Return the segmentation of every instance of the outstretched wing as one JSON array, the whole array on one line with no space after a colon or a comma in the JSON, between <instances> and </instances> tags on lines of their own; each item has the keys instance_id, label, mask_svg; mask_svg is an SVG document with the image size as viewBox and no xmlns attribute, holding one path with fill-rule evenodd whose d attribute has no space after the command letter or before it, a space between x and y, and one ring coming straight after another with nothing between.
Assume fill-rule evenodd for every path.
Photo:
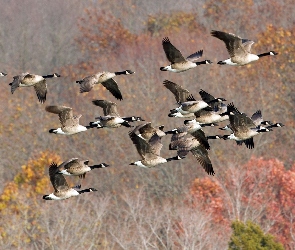
<instances>
[{"instance_id":1,"label":"outstretched wing","mask_svg":"<svg viewBox=\"0 0 295 250\"><path fill-rule=\"evenodd\" d=\"M114 97L120 100L123 100L123 98L119 88L115 80L111 78L112 79L108 79L108 80L101 83L107 90L109 90Z\"/></svg>"},{"instance_id":2,"label":"outstretched wing","mask_svg":"<svg viewBox=\"0 0 295 250\"><path fill-rule=\"evenodd\" d=\"M77 117L73 117L73 113L72 108L64 106L46 106L45 110L52 113L57 114L59 115L59 119L62 126L68 126L68 125L73 123L73 120L75 123Z\"/></svg>"},{"instance_id":3,"label":"outstretched wing","mask_svg":"<svg viewBox=\"0 0 295 250\"><path fill-rule=\"evenodd\" d=\"M210 149L210 145L209 145L207 137L206 138L205 134L203 130L198 130L194 132L191 135L196 138L201 145L203 145L206 150L209 150Z\"/></svg>"},{"instance_id":4,"label":"outstretched wing","mask_svg":"<svg viewBox=\"0 0 295 250\"><path fill-rule=\"evenodd\" d=\"M201 57L202 57L203 53L203 50L199 50L201 51L198 51L192 54L186 58L188 61L195 62Z\"/></svg>"},{"instance_id":5,"label":"outstretched wing","mask_svg":"<svg viewBox=\"0 0 295 250\"><path fill-rule=\"evenodd\" d=\"M256 126L260 125L263 120L261 110L257 110L251 117L252 120Z\"/></svg>"},{"instance_id":6,"label":"outstretched wing","mask_svg":"<svg viewBox=\"0 0 295 250\"><path fill-rule=\"evenodd\" d=\"M225 32L212 30L211 33L211 35L221 40L225 43L227 49L230 56L231 57L233 57L237 55L240 56L248 54L245 48L242 44L242 39L238 36L234 34Z\"/></svg>"},{"instance_id":7,"label":"outstretched wing","mask_svg":"<svg viewBox=\"0 0 295 250\"><path fill-rule=\"evenodd\" d=\"M212 175L216 174L215 173L213 169L213 167L207 151L202 145L199 146L191 150L192 153L197 160L204 169L205 170L207 174Z\"/></svg>"},{"instance_id":8,"label":"outstretched wing","mask_svg":"<svg viewBox=\"0 0 295 250\"><path fill-rule=\"evenodd\" d=\"M103 108L104 116L115 116L119 117L119 115L117 109L117 104L113 102L105 100L93 100L92 102L93 104L102 108Z\"/></svg>"},{"instance_id":9,"label":"outstretched wing","mask_svg":"<svg viewBox=\"0 0 295 250\"><path fill-rule=\"evenodd\" d=\"M199 93L201 97L204 102L209 103L214 100L215 100L215 97L210 94L207 92L201 89L199 92Z\"/></svg>"},{"instance_id":10,"label":"outstretched wing","mask_svg":"<svg viewBox=\"0 0 295 250\"><path fill-rule=\"evenodd\" d=\"M19 87L21 80L22 78L23 80L23 76L17 75L19 76L14 76L13 78L13 82L8 85L11 85L11 93L13 94L15 90Z\"/></svg>"},{"instance_id":11,"label":"outstretched wing","mask_svg":"<svg viewBox=\"0 0 295 250\"><path fill-rule=\"evenodd\" d=\"M254 43L255 42L247 39L242 39L242 45L243 45L245 50L249 53L251 52L251 47Z\"/></svg>"},{"instance_id":12,"label":"outstretched wing","mask_svg":"<svg viewBox=\"0 0 295 250\"><path fill-rule=\"evenodd\" d=\"M180 51L175 47L172 45L168 37L164 37L162 41L162 45L167 58L171 63L177 63L185 61L185 59L182 55Z\"/></svg>"},{"instance_id":13,"label":"outstretched wing","mask_svg":"<svg viewBox=\"0 0 295 250\"><path fill-rule=\"evenodd\" d=\"M49 172L50 180L53 186L55 191L57 191L68 190L69 188L68 182L67 184L65 177L61 174L57 174L58 170L57 164L53 162L50 166L49 168Z\"/></svg>"},{"instance_id":14,"label":"outstretched wing","mask_svg":"<svg viewBox=\"0 0 295 250\"><path fill-rule=\"evenodd\" d=\"M166 80L163 83L165 87L171 91L175 97L175 98L178 104L179 103L186 102L188 97L190 93L188 90L177 84L173 82Z\"/></svg>"},{"instance_id":15,"label":"outstretched wing","mask_svg":"<svg viewBox=\"0 0 295 250\"><path fill-rule=\"evenodd\" d=\"M134 131L130 131L129 134L129 136L133 143L136 147L137 150L140 156L144 159L148 156L147 155L153 154L155 155L157 150L155 150L154 146L153 146L148 142L134 133ZM155 141L151 143L155 145L158 143L155 138Z\"/></svg>"},{"instance_id":16,"label":"outstretched wing","mask_svg":"<svg viewBox=\"0 0 295 250\"><path fill-rule=\"evenodd\" d=\"M34 85L34 88L37 95L38 99L41 103L44 103L46 101L47 87L46 81L45 79L41 81Z\"/></svg>"}]
</instances>

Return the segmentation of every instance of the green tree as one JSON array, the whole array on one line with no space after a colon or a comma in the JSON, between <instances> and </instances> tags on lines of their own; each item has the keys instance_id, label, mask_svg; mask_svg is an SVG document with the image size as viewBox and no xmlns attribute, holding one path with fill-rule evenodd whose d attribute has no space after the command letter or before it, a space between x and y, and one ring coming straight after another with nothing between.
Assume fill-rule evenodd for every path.
<instances>
[{"instance_id":1,"label":"green tree","mask_svg":"<svg viewBox=\"0 0 295 250\"><path fill-rule=\"evenodd\" d=\"M274 237L270 234L264 234L264 233L259 226L250 221L247 221L245 225L242 221L234 221L232 224L233 233L230 239L229 245L229 249L233 249L234 250L238 249L259 250L264 250L262 249L268 250L275 249L282 250L284 249L281 243L277 243L274 239Z\"/></svg>"}]
</instances>

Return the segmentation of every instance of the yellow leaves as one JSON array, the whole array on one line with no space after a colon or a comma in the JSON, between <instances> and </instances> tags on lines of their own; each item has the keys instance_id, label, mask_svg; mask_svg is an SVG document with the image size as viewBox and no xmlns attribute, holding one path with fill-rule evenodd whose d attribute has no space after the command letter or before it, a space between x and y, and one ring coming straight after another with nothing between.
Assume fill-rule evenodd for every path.
<instances>
[{"instance_id":1,"label":"yellow leaves","mask_svg":"<svg viewBox=\"0 0 295 250\"><path fill-rule=\"evenodd\" d=\"M45 192L45 188L47 188L49 186L50 182L48 176L44 176L44 178L41 178L36 184L35 191L37 194L41 194Z\"/></svg>"},{"instance_id":2,"label":"yellow leaves","mask_svg":"<svg viewBox=\"0 0 295 250\"><path fill-rule=\"evenodd\" d=\"M30 197L36 199L38 194L43 193L48 187L49 183L49 179L47 173L44 173L44 167L48 168L52 161L59 162L60 160L59 156L48 152L42 152L39 157L35 160L31 160L28 164L21 167L21 172L15 176L14 181L10 182L4 187L2 195L0 197L0 211L4 209L9 207L14 200L18 202L21 200L21 196Z\"/></svg>"},{"instance_id":3,"label":"yellow leaves","mask_svg":"<svg viewBox=\"0 0 295 250\"><path fill-rule=\"evenodd\" d=\"M17 185L14 183L8 183L4 189L0 197L0 211L5 208L6 208L7 204L9 201L14 199L18 192L17 191Z\"/></svg>"}]
</instances>

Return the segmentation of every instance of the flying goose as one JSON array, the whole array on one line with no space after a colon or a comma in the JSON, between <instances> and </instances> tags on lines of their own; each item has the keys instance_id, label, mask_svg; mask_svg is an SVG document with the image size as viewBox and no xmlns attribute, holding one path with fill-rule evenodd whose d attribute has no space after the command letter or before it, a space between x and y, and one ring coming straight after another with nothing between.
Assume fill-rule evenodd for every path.
<instances>
[{"instance_id":1,"label":"flying goose","mask_svg":"<svg viewBox=\"0 0 295 250\"><path fill-rule=\"evenodd\" d=\"M263 125L267 125L266 128L266 129L270 129L274 127L282 127L285 125L281 123L272 123L271 121L263 120L261 110L257 110L251 117L251 118L255 124L256 126Z\"/></svg>"},{"instance_id":2,"label":"flying goose","mask_svg":"<svg viewBox=\"0 0 295 250\"><path fill-rule=\"evenodd\" d=\"M160 70L163 71L169 71L178 73L181 72L188 70L202 64L210 64L213 63L209 60L205 60L200 62L196 62L202 55L203 54L203 50L201 50L191 55L186 58L184 58L180 51L172 45L168 37L164 37L162 41L162 45L167 58L171 63L171 65L165 67L161 67Z\"/></svg>"},{"instance_id":3,"label":"flying goose","mask_svg":"<svg viewBox=\"0 0 295 250\"><path fill-rule=\"evenodd\" d=\"M181 156L185 156L188 152L191 148L201 145L207 150L209 150L210 146L203 130L197 130L193 132L190 133L191 137L186 137L187 133L187 131L177 130L175 130L171 138L171 141L169 145L169 149L171 150L175 150L179 148L179 147L188 149L185 155L183 151Z\"/></svg>"},{"instance_id":4,"label":"flying goose","mask_svg":"<svg viewBox=\"0 0 295 250\"><path fill-rule=\"evenodd\" d=\"M43 103L46 101L47 88L46 79L49 78L60 77L60 75L56 73L49 75L43 76L32 74L31 74L27 72L13 77L13 82L8 84L11 85L11 93L13 94L15 90L19 87L27 87L34 86L35 91L40 102Z\"/></svg>"},{"instance_id":5,"label":"flying goose","mask_svg":"<svg viewBox=\"0 0 295 250\"><path fill-rule=\"evenodd\" d=\"M165 163L174 160L179 160L183 158L179 156L177 156L166 159L160 156L160 152L163 145L161 142L161 138L155 133L154 134L150 139L151 140L147 141L141 137L137 135L134 131L130 131L129 136L133 143L136 147L138 152L142 159L142 160L137 161L129 164L132 165L136 165L140 167L149 168L154 167L157 165Z\"/></svg>"},{"instance_id":6,"label":"flying goose","mask_svg":"<svg viewBox=\"0 0 295 250\"><path fill-rule=\"evenodd\" d=\"M169 144L169 149L172 150L177 150L178 155L180 158L184 158L189 152L191 152L204 169L208 175L214 175L215 173L209 156L207 150L211 148L210 147L208 143L207 138L202 130L198 130L192 133L193 137L187 137L186 139L182 133L177 133L177 131L175 131L176 133L172 136L170 146Z\"/></svg>"},{"instance_id":7,"label":"flying goose","mask_svg":"<svg viewBox=\"0 0 295 250\"><path fill-rule=\"evenodd\" d=\"M227 106L222 103L222 101L227 101L223 98L215 98L211 95L205 91L201 89L199 93L201 97L203 102L199 101L197 101L204 105L201 109L197 110L194 112L190 112L188 113L178 109L170 110L169 117L181 117L192 118L196 116L193 113L200 111L203 114L207 114L208 117L210 115L206 113L212 110L211 115L211 116L215 115L220 112L221 108L219 107L223 106ZM189 94L189 91L174 83L166 80L164 84L175 96L175 97L177 101L177 97L181 95L183 97L181 98L182 102L180 104L184 103L184 105L189 102L188 101L188 100L192 101L195 100L191 94ZM222 120L226 119L226 117L222 118L219 115L218 118L216 116L215 120L219 119ZM212 118L212 122L204 122L200 121L200 123L215 123L214 118ZM208 109L205 108L208 107Z\"/></svg>"},{"instance_id":8,"label":"flying goose","mask_svg":"<svg viewBox=\"0 0 295 250\"><path fill-rule=\"evenodd\" d=\"M89 188L82 190L77 190L73 188L69 187L68 183L66 181L65 177L61 174L58 173L59 170L57 164L53 162L50 166L49 168L49 172L50 180L54 189L54 192L48 195L44 195L42 199L49 200L60 200L67 199L73 196L77 196L84 193L97 191L97 190L93 188Z\"/></svg>"},{"instance_id":9,"label":"flying goose","mask_svg":"<svg viewBox=\"0 0 295 250\"><path fill-rule=\"evenodd\" d=\"M235 66L242 66L250 63L257 60L262 57L271 55L272 56L279 54L275 51L271 51L257 55L251 53L251 46L255 42L247 39L243 39L235 34L212 30L211 35L221 40L225 43L227 49L230 56L230 58L226 60L222 61L217 62L222 65L225 64Z\"/></svg>"},{"instance_id":10,"label":"flying goose","mask_svg":"<svg viewBox=\"0 0 295 250\"><path fill-rule=\"evenodd\" d=\"M79 124L79 120L82 115L75 116L74 117L72 108L64 106L46 106L45 110L51 113L58 114L61 125L61 127L56 129L51 129L50 128L49 133L61 134L66 135L70 135L85 131L90 128L93 128L90 126L83 126Z\"/></svg>"},{"instance_id":11,"label":"flying goose","mask_svg":"<svg viewBox=\"0 0 295 250\"><path fill-rule=\"evenodd\" d=\"M64 162L58 166L58 171L56 172L62 174L66 175L79 176L79 178L85 178L86 173L96 168L102 168L109 167L109 165L105 163L97 164L99 165L88 166L89 161L87 160L80 160L77 158L72 158Z\"/></svg>"},{"instance_id":12,"label":"flying goose","mask_svg":"<svg viewBox=\"0 0 295 250\"><path fill-rule=\"evenodd\" d=\"M270 129L262 127L263 126L256 126L256 125L252 119L250 118L245 114L238 111L236 107L231 103L227 105L227 109L229 114L230 125L229 127L233 132L232 134L223 136L223 139L228 140L226 139L231 139L236 140L237 145L243 145L241 144L245 143L246 147L251 149L254 148L254 144L253 137L258 134L262 132L268 132L271 130Z\"/></svg>"},{"instance_id":13,"label":"flying goose","mask_svg":"<svg viewBox=\"0 0 295 250\"><path fill-rule=\"evenodd\" d=\"M137 117L133 116L129 117L120 117L120 116L117 110L117 104L113 102L105 100L93 100L92 103L97 106L98 106L104 109L103 110L104 116L97 117L95 118L99 120L95 122L90 122L90 126L95 126L98 128L106 127L111 128L117 128L121 126L122 125L127 127L131 127L132 126L128 123L130 122L137 121L144 121L141 117Z\"/></svg>"},{"instance_id":14,"label":"flying goose","mask_svg":"<svg viewBox=\"0 0 295 250\"><path fill-rule=\"evenodd\" d=\"M265 128L269 129L275 127L281 127L286 126L284 124L280 123L273 123L275 124L271 124Z\"/></svg>"},{"instance_id":15,"label":"flying goose","mask_svg":"<svg viewBox=\"0 0 295 250\"><path fill-rule=\"evenodd\" d=\"M210 124L214 123L215 124L229 119L229 116L224 113L227 111L227 106L224 104L222 103L220 104L213 109L215 110L202 109L194 113L195 117L195 121L201 124Z\"/></svg>"},{"instance_id":16,"label":"flying goose","mask_svg":"<svg viewBox=\"0 0 295 250\"><path fill-rule=\"evenodd\" d=\"M147 122L149 123L146 123L136 126L134 130L133 131L134 133L138 133L137 135L147 141L149 141L156 132L157 136L161 138L162 137L166 135L166 133L162 130L164 129L164 125L159 126L157 127L153 127L151 124L151 122Z\"/></svg>"},{"instance_id":17,"label":"flying goose","mask_svg":"<svg viewBox=\"0 0 295 250\"><path fill-rule=\"evenodd\" d=\"M0 72L0 76L6 76L7 74L8 73Z\"/></svg>"},{"instance_id":18,"label":"flying goose","mask_svg":"<svg viewBox=\"0 0 295 250\"><path fill-rule=\"evenodd\" d=\"M251 117L251 120L254 122L255 126L265 125L269 125L265 128L269 128L273 127L273 123L269 121L264 121L262 117L262 113L261 110L257 110ZM230 124L218 129L223 130L232 131L230 127ZM228 112L223 113L225 114Z\"/></svg>"},{"instance_id":19,"label":"flying goose","mask_svg":"<svg viewBox=\"0 0 295 250\"><path fill-rule=\"evenodd\" d=\"M205 124L201 124L194 119L192 120L186 120L184 121L184 125L165 132L167 134L175 134L175 131L179 132L177 133L182 133L191 134L196 131L202 129L202 127L209 126L213 126L217 125L215 123Z\"/></svg>"},{"instance_id":20,"label":"flying goose","mask_svg":"<svg viewBox=\"0 0 295 250\"><path fill-rule=\"evenodd\" d=\"M194 113L200 110L208 107L208 109L212 110L212 108L207 103L202 100L195 100L193 96L191 95L189 95L186 102L182 102L179 107L172 110L170 110L170 115L172 115L176 113L177 112L181 113L183 115L187 115L193 113Z\"/></svg>"},{"instance_id":21,"label":"flying goose","mask_svg":"<svg viewBox=\"0 0 295 250\"><path fill-rule=\"evenodd\" d=\"M118 75L127 75L136 73L130 70L126 70L124 71L111 73L113 72L100 72L96 74L89 76L88 76L83 79L75 82L80 84L80 93L87 92L91 91L95 84L97 84L101 83L106 89L110 91L113 96L118 99L121 100L123 99L122 95L116 81L112 78Z\"/></svg>"}]
</instances>

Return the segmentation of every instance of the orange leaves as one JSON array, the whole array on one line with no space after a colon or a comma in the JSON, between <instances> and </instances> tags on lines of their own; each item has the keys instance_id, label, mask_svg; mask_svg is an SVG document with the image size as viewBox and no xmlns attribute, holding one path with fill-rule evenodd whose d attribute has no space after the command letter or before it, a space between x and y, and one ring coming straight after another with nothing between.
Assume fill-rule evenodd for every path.
<instances>
[{"instance_id":1,"label":"orange leaves","mask_svg":"<svg viewBox=\"0 0 295 250\"><path fill-rule=\"evenodd\" d=\"M193 206L197 207L201 206L202 210L206 211L206 213L211 214L214 219L216 222L220 222L224 220L224 215L223 217L224 209L224 202L223 195L224 195L223 191L218 183L207 177L206 178L200 179L199 178L195 179L190 190L193 200Z\"/></svg>"},{"instance_id":2,"label":"orange leaves","mask_svg":"<svg viewBox=\"0 0 295 250\"><path fill-rule=\"evenodd\" d=\"M199 179L195 179L192 186L191 191L192 194L195 195L205 196L209 198L216 197L216 194L218 197L218 194L221 190L220 186L216 183L211 180L210 178L206 177L207 178Z\"/></svg>"}]
</instances>

